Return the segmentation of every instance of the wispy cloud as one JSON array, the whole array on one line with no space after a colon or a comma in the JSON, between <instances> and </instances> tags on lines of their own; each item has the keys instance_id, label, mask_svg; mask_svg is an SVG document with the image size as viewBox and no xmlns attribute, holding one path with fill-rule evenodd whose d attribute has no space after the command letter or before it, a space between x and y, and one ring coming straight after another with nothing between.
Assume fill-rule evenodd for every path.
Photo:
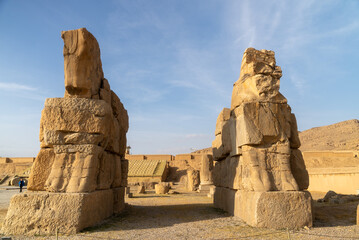
<instances>
[{"instance_id":1,"label":"wispy cloud","mask_svg":"<svg viewBox=\"0 0 359 240\"><path fill-rule=\"evenodd\" d=\"M185 135L185 138L189 139L204 138L208 137L212 137L212 135L205 134L201 134L195 133L197 134L189 134Z\"/></svg>"},{"instance_id":2,"label":"wispy cloud","mask_svg":"<svg viewBox=\"0 0 359 240\"><path fill-rule=\"evenodd\" d=\"M0 90L7 91L36 91L37 89L32 87L20 84L14 83L12 83L0 82Z\"/></svg>"}]
</instances>

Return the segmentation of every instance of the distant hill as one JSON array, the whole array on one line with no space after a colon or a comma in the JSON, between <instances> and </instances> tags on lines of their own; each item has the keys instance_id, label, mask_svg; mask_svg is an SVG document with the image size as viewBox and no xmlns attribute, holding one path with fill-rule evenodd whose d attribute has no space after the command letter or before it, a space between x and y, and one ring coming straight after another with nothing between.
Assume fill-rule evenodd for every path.
<instances>
[{"instance_id":1,"label":"distant hill","mask_svg":"<svg viewBox=\"0 0 359 240\"><path fill-rule=\"evenodd\" d=\"M300 151L323 151L346 150L359 150L359 120L354 119L341 122L326 126L312 128L299 133L301 144ZM192 153L212 153L212 147L207 148L195 151Z\"/></svg>"},{"instance_id":2,"label":"distant hill","mask_svg":"<svg viewBox=\"0 0 359 240\"><path fill-rule=\"evenodd\" d=\"M302 144L300 148L301 151L321 151L344 150L359 150L359 120L355 119L336 123L331 125L313 128L299 133L299 136Z\"/></svg>"}]
</instances>

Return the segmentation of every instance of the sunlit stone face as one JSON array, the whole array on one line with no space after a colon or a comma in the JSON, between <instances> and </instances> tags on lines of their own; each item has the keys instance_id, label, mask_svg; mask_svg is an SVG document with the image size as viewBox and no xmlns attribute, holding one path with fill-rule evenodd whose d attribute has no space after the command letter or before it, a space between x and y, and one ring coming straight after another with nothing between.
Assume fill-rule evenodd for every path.
<instances>
[{"instance_id":1,"label":"sunlit stone face","mask_svg":"<svg viewBox=\"0 0 359 240\"><path fill-rule=\"evenodd\" d=\"M83 29L73 30L62 32L62 37L64 41L64 48L63 52L64 56L65 86L66 91L65 95L69 97L79 97L90 98L93 93L97 91L100 86L101 79L103 78L102 66L100 58L100 51L99 46L95 38L86 29L82 28Z\"/></svg>"}]
</instances>

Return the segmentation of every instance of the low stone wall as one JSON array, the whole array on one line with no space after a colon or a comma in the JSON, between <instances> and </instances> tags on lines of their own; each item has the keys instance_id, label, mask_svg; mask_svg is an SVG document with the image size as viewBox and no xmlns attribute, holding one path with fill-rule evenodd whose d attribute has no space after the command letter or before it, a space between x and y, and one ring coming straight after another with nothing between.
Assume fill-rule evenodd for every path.
<instances>
[{"instance_id":1,"label":"low stone wall","mask_svg":"<svg viewBox=\"0 0 359 240\"><path fill-rule=\"evenodd\" d=\"M128 183L138 183L145 182L143 183L156 182L158 183L164 181L161 177L128 177Z\"/></svg>"},{"instance_id":2,"label":"low stone wall","mask_svg":"<svg viewBox=\"0 0 359 240\"><path fill-rule=\"evenodd\" d=\"M308 168L309 178L309 186L308 191L315 191L326 192L330 190L334 191L341 194L358 194L359 186L359 167L344 167L340 168Z\"/></svg>"},{"instance_id":3,"label":"low stone wall","mask_svg":"<svg viewBox=\"0 0 359 240\"><path fill-rule=\"evenodd\" d=\"M3 175L7 175L11 176L16 175L22 175L25 171L29 170L33 163L32 162L30 163L0 163L0 177Z\"/></svg>"},{"instance_id":4,"label":"low stone wall","mask_svg":"<svg viewBox=\"0 0 359 240\"><path fill-rule=\"evenodd\" d=\"M338 168L347 167L355 167L359 166L359 152L357 151L307 151L302 153L307 168L335 168L340 167Z\"/></svg>"},{"instance_id":5,"label":"low stone wall","mask_svg":"<svg viewBox=\"0 0 359 240\"><path fill-rule=\"evenodd\" d=\"M357 190L359 190L359 156L358 151L307 151L302 153L304 158L305 164L309 174L309 191L315 191L326 192L331 190L341 194L357 194Z\"/></svg>"},{"instance_id":6,"label":"low stone wall","mask_svg":"<svg viewBox=\"0 0 359 240\"><path fill-rule=\"evenodd\" d=\"M34 157L20 157L12 158L2 157L4 158L0 158L0 163L33 163L35 159Z\"/></svg>"},{"instance_id":7,"label":"low stone wall","mask_svg":"<svg viewBox=\"0 0 359 240\"><path fill-rule=\"evenodd\" d=\"M171 155L164 155L166 154L160 155L138 155L126 154L125 157L126 159L131 160L160 160L171 161L175 157Z\"/></svg>"}]
</instances>

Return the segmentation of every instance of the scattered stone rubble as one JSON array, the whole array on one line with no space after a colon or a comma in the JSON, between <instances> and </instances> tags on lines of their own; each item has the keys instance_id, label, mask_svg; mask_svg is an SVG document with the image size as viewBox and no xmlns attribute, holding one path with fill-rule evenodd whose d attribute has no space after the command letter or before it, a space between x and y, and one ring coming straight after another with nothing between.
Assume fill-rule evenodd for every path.
<instances>
[{"instance_id":1,"label":"scattered stone rubble","mask_svg":"<svg viewBox=\"0 0 359 240\"><path fill-rule=\"evenodd\" d=\"M328 191L324 197L324 198L316 200L318 201L316 202L335 204L344 204L350 202L359 201L359 195L355 195L337 194L336 192L332 191Z\"/></svg>"},{"instance_id":2,"label":"scattered stone rubble","mask_svg":"<svg viewBox=\"0 0 359 240\"><path fill-rule=\"evenodd\" d=\"M100 56L100 48L94 36L84 28L76 30L64 31L61 35L64 41L65 98L52 98L46 99L40 122L40 151L33 165L29 180L27 193L14 196L11 201L2 231L6 234L54 234L56 229L63 233L75 233L87 227L91 226L112 215L121 212L124 208L125 189L127 182L128 161L124 159L126 147L126 134L129 126L127 112L117 95L110 88L108 81L104 77Z\"/></svg>"},{"instance_id":3,"label":"scattered stone rubble","mask_svg":"<svg viewBox=\"0 0 359 240\"><path fill-rule=\"evenodd\" d=\"M286 99L279 91L279 85L282 74L281 68L277 66L273 51L261 50L259 51L249 47L245 52L242 61L240 77L234 84L230 109L224 108L217 118L215 134L215 139L212 144L215 163L213 180L216 187L214 195L215 206L240 217L249 224L253 226L276 228L294 228L308 226L312 226L312 219L311 196L309 192L303 190L307 189L309 182L308 174L306 170L302 155L299 149L300 143L298 135L296 119L289 106Z\"/></svg>"},{"instance_id":4,"label":"scattered stone rubble","mask_svg":"<svg viewBox=\"0 0 359 240\"><path fill-rule=\"evenodd\" d=\"M171 187L169 183L165 182L161 182L155 185L155 193L158 194L165 194L169 193L169 191Z\"/></svg>"}]
</instances>

